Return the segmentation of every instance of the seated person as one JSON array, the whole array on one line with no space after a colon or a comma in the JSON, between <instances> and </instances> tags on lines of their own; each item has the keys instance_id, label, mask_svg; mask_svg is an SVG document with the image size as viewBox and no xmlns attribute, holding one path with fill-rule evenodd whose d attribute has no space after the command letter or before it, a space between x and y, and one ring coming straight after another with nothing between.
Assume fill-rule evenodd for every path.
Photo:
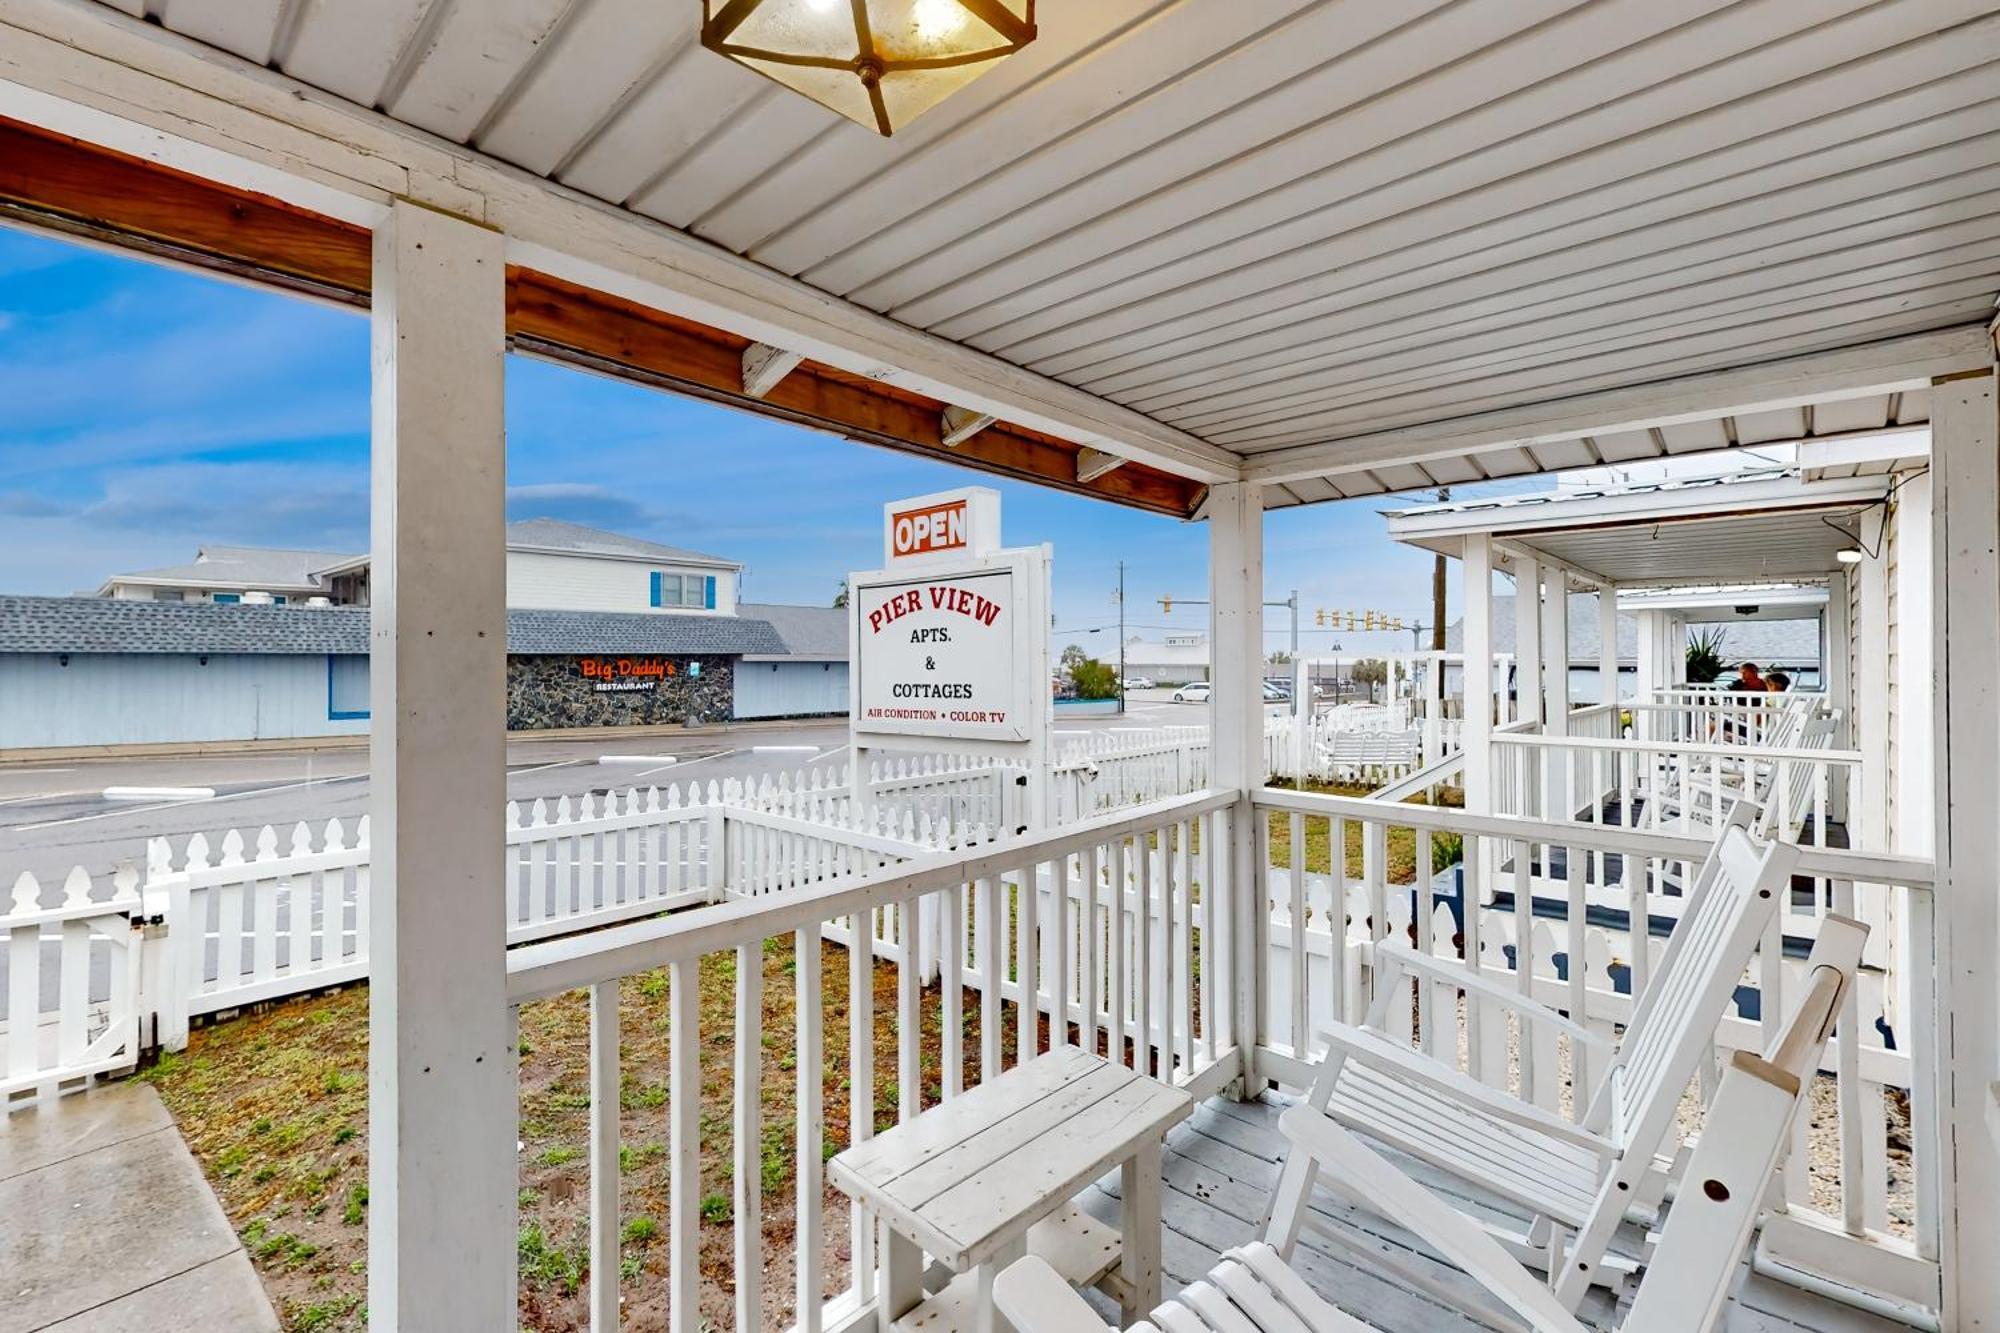
<instances>
[{"instance_id":1,"label":"seated person","mask_svg":"<svg viewBox=\"0 0 2000 1333\"><path fill-rule=\"evenodd\" d=\"M1787 691L1791 683L1789 675L1782 671L1773 671L1764 677L1765 685L1767 692L1775 694L1781 694Z\"/></svg>"},{"instance_id":2,"label":"seated person","mask_svg":"<svg viewBox=\"0 0 2000 1333\"><path fill-rule=\"evenodd\" d=\"M1728 688L1731 692L1752 693L1764 693L1767 688L1765 680L1760 674L1756 663L1746 662L1740 666L1738 675Z\"/></svg>"}]
</instances>

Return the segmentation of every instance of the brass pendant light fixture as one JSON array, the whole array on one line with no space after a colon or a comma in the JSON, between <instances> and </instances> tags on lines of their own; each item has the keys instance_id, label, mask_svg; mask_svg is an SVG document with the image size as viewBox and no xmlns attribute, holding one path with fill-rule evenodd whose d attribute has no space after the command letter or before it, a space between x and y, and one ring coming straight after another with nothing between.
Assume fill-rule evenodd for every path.
<instances>
[{"instance_id":1,"label":"brass pendant light fixture","mask_svg":"<svg viewBox=\"0 0 2000 1333\"><path fill-rule=\"evenodd\" d=\"M704 0L702 44L852 120L887 136L1035 39L1034 0Z\"/></svg>"}]
</instances>

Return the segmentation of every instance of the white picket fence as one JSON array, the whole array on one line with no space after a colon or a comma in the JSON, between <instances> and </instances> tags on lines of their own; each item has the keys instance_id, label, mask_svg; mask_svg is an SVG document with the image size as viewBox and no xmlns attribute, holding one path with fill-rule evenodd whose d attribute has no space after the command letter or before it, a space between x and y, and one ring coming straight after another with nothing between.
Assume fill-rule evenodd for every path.
<instances>
[{"instance_id":1,"label":"white picket fence","mask_svg":"<svg viewBox=\"0 0 2000 1333\"><path fill-rule=\"evenodd\" d=\"M143 926L137 872L128 866L116 875L101 897L89 874L75 869L52 896L31 874L16 879L0 920L0 969L4 969L4 1010L0 1015L0 1116L15 1103L47 1092L86 1084L96 1076L128 1068L137 1060L141 1038L138 997Z\"/></svg>"},{"instance_id":2,"label":"white picket fence","mask_svg":"<svg viewBox=\"0 0 2000 1333\"><path fill-rule=\"evenodd\" d=\"M161 838L150 844L143 873L127 869L100 899L81 870L67 880L61 906L43 906L41 886L24 877L0 915L6 980L0 1022L7 1057L0 1095L11 1107L133 1066L142 1048L183 1046L193 1021L282 997L360 980L368 976L371 852L366 820L196 834L176 848ZM735 896L780 895L874 873L946 847L970 848L1016 830L1026 805L1018 766L960 757L884 756L871 762L861 801L846 767L822 766L759 779L586 794L506 807L503 901L510 947ZM1207 781L1206 729L1177 729L1068 747L1054 772L1053 810L1059 827L1146 801L1181 795ZM922 972L935 978L944 952L937 922L926 922Z\"/></svg>"}]
</instances>

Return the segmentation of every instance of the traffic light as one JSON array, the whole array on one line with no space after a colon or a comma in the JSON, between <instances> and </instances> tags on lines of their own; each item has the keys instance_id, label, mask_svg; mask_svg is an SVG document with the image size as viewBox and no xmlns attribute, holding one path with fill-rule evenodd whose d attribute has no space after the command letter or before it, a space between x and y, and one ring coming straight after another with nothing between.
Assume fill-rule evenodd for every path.
<instances>
[{"instance_id":1,"label":"traffic light","mask_svg":"<svg viewBox=\"0 0 2000 1333\"><path fill-rule=\"evenodd\" d=\"M1326 626L1327 618L1327 613L1324 609L1316 610L1315 617L1315 622L1318 627L1323 628Z\"/></svg>"},{"instance_id":2,"label":"traffic light","mask_svg":"<svg viewBox=\"0 0 2000 1333\"><path fill-rule=\"evenodd\" d=\"M1160 603L1164 614L1171 614L1172 604L1172 598L1169 596L1164 596L1160 598Z\"/></svg>"},{"instance_id":3,"label":"traffic light","mask_svg":"<svg viewBox=\"0 0 2000 1333\"><path fill-rule=\"evenodd\" d=\"M1401 631L1405 628L1401 617L1394 617L1392 628L1397 631Z\"/></svg>"},{"instance_id":4,"label":"traffic light","mask_svg":"<svg viewBox=\"0 0 2000 1333\"><path fill-rule=\"evenodd\" d=\"M1364 629L1371 632L1376 629L1376 613L1371 610L1364 612Z\"/></svg>"}]
</instances>

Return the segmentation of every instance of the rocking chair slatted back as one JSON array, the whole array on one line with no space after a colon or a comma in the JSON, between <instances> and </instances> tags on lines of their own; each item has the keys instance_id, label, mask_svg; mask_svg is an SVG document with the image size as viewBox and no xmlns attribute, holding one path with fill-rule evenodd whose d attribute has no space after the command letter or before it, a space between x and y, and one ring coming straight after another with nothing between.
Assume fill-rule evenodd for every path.
<instances>
[{"instance_id":1,"label":"rocking chair slatted back","mask_svg":"<svg viewBox=\"0 0 2000 1333\"><path fill-rule=\"evenodd\" d=\"M1648 988L1648 994L1628 1028L1608 1085L1612 1101L1609 1135L1622 1148L1632 1142L1649 1108L1670 1117L1675 1093L1685 1087L1713 1035L1713 1017L1722 1013L1748 964L1800 852L1781 843L1759 847L1739 826L1724 828L1716 856L1706 868L1712 879L1682 917L1673 946Z\"/></svg>"}]
</instances>

